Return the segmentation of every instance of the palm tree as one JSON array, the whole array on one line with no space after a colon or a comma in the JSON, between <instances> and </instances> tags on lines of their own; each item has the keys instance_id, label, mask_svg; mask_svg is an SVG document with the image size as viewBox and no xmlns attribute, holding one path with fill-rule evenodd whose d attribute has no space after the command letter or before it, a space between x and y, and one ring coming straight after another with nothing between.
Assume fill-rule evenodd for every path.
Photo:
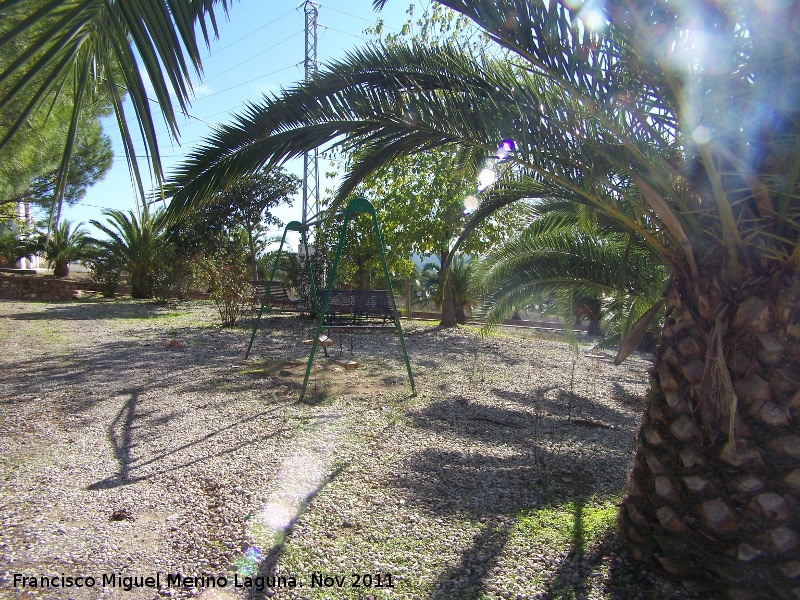
<instances>
[{"instance_id":1,"label":"palm tree","mask_svg":"<svg viewBox=\"0 0 800 600\"><path fill-rule=\"evenodd\" d=\"M157 141L144 74L152 86L152 92L173 137L179 136L176 112L185 112L192 93L191 72L202 73L198 32L208 45L210 36L209 24L216 35L215 5L221 4L226 13L230 0L144 0L136 3L104 0L6 0L0 4L0 48L19 47L17 57L0 72L0 112L12 111L16 119L11 127L0 136L0 149L16 135L31 135L25 128L29 118L36 110L47 110L59 93L71 93L72 113L56 183L53 205L58 207L57 223L66 186L82 108L88 105L101 87L112 101L128 161L143 199L144 194L132 139L123 108L123 96L128 93L157 181L163 178ZM173 109L173 101L178 103L179 110Z\"/></svg>"},{"instance_id":2,"label":"palm tree","mask_svg":"<svg viewBox=\"0 0 800 600\"><path fill-rule=\"evenodd\" d=\"M120 265L128 273L132 298L152 298L158 283L157 279L164 269L169 249L165 234L165 223L162 210L151 214L146 204L140 216L136 216L132 211L108 210L103 212L107 219L107 224L92 220L91 224L107 235L108 239L96 239L92 241L104 255Z\"/></svg>"},{"instance_id":3,"label":"palm tree","mask_svg":"<svg viewBox=\"0 0 800 600\"><path fill-rule=\"evenodd\" d=\"M604 335L603 346L618 345L635 321L661 298L668 273L651 248L627 233L598 225L596 219L586 220L592 211L582 210L564 211L560 204L550 205L544 204L534 205L536 217L525 230L485 258L475 276L475 286L485 300L479 312L486 320L486 327L490 329L499 323L518 306L530 304L533 299L548 299L554 310L567 324L577 317L589 321L588 335ZM601 331L601 322L605 322L605 331Z\"/></svg>"},{"instance_id":4,"label":"palm tree","mask_svg":"<svg viewBox=\"0 0 800 600\"><path fill-rule=\"evenodd\" d=\"M666 306L663 334L654 354L649 406L639 430L630 486L620 514L620 532L635 557L671 574L743 598L795 598L800 586L800 380L800 241L800 119L797 111L800 81L800 9L756 2L679 2L631 0L618 3L586 3L572 10L566 3L507 0L439 0L473 19L509 56L471 56L456 46L389 45L359 49L306 83L247 108L231 125L218 129L177 173L170 213L174 217L245 172L292 157L325 142L343 140L362 149L338 192L340 202L365 174L398 156L444 145L459 146L464 164L476 165L504 139L514 139L513 167L485 194L462 238L497 209L524 198L548 198L586 205L647 246L672 273L663 298L644 313L623 342L618 361L635 348L650 319Z\"/></svg>"},{"instance_id":5,"label":"palm tree","mask_svg":"<svg viewBox=\"0 0 800 600\"><path fill-rule=\"evenodd\" d=\"M472 281L476 268L476 261L460 254L452 259L448 276L454 310L455 321L460 324L467 323L466 311L474 300ZM421 272L422 286L426 294L426 300L432 302L441 308L444 301L445 290L442 284L441 270L439 265L430 262L425 264Z\"/></svg>"},{"instance_id":6,"label":"palm tree","mask_svg":"<svg viewBox=\"0 0 800 600\"><path fill-rule=\"evenodd\" d=\"M53 271L53 275L57 277L65 277L70 273L69 263L85 258L87 254L87 248L91 241L86 231L81 228L82 222L73 231L71 222L65 219L59 226L49 241L44 247L45 257Z\"/></svg>"},{"instance_id":7,"label":"palm tree","mask_svg":"<svg viewBox=\"0 0 800 600\"><path fill-rule=\"evenodd\" d=\"M28 258L44 250L41 238L32 226L21 225L15 219L0 223L0 264L7 267L14 267L21 258Z\"/></svg>"}]
</instances>

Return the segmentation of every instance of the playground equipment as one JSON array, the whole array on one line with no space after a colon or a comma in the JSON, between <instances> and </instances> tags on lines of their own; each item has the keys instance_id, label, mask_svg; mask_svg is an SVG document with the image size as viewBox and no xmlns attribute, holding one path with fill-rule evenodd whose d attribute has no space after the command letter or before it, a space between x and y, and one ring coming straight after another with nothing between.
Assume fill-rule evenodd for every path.
<instances>
[{"instance_id":1,"label":"playground equipment","mask_svg":"<svg viewBox=\"0 0 800 600\"><path fill-rule=\"evenodd\" d=\"M307 249L307 232L314 223L302 224L296 221L287 224L271 270L270 277L245 355L248 358L264 308L271 312L273 306L267 307L268 298L288 230L300 232L302 244L305 249L306 266L311 284L312 315L317 314L317 324L313 337L303 343L310 343L311 349L301 390L300 401L304 398L317 348L321 344L327 358L327 347L333 344L333 339L322 334L323 330L343 331L392 329L397 332L402 350L413 397L416 392L403 332L396 307L376 212L371 203L364 198L356 197L349 202L345 210L343 223L326 291L318 294L314 284L313 272ZM332 290L344 243L348 224L352 216L360 213L369 214L372 218L380 257L387 283L387 290L361 291ZM325 322L329 308L335 308L334 313L339 316L347 315L346 323ZM364 324L369 317L383 318L383 324ZM345 369L355 368L357 361L345 361ZM394 324L388 325L390 319ZM331 304L332 297L336 301Z\"/></svg>"}]
</instances>

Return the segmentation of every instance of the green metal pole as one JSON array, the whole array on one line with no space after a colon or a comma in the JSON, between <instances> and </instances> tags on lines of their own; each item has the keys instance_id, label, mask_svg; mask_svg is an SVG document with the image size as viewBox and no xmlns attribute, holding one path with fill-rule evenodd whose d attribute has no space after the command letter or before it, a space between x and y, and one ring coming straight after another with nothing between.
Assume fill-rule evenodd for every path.
<instances>
[{"instance_id":1,"label":"green metal pole","mask_svg":"<svg viewBox=\"0 0 800 600\"><path fill-rule=\"evenodd\" d=\"M329 278L326 294L318 318L317 326L313 340L304 380L301 390L300 401L304 398L320 334L331 295L332 288L340 259L347 227L351 214L356 213L366 212L372 215L378 245L382 263L387 280L388 292L393 309L395 325L400 339L412 391L412 396L416 396L415 385L402 329L394 298L381 236L375 209L370 202L363 198L356 197L349 202L345 211L344 221L340 235L334 260Z\"/></svg>"},{"instance_id":2,"label":"green metal pole","mask_svg":"<svg viewBox=\"0 0 800 600\"><path fill-rule=\"evenodd\" d=\"M328 305L330 299L332 287L335 277L344 241L347 226L350 216L350 208L354 201L351 201L346 210L345 214L344 223L340 235L334 261L330 275L324 300L319 312L316 330L312 341L311 350L302 387L299 401L303 401L313 363L314 358Z\"/></svg>"},{"instance_id":3,"label":"green metal pole","mask_svg":"<svg viewBox=\"0 0 800 600\"><path fill-rule=\"evenodd\" d=\"M382 263L387 281L388 293L391 303L394 316L395 326L399 336L409 379L412 391L412 396L416 396L415 384L405 343L403 331L400 322L392 287L387 264L376 213L373 206L370 203L371 212L376 233L377 242Z\"/></svg>"}]
</instances>

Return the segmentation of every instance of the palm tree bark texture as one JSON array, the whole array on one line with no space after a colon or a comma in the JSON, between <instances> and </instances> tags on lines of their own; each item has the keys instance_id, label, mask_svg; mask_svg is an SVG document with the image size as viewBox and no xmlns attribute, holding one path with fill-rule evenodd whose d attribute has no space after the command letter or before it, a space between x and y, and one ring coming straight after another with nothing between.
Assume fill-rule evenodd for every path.
<instances>
[{"instance_id":1,"label":"palm tree bark texture","mask_svg":"<svg viewBox=\"0 0 800 600\"><path fill-rule=\"evenodd\" d=\"M637 559L655 562L673 576L698 578L698 568L707 574L709 583L719 582L736 598L800 598L800 583L792 585L800 573L798 492L800 488L800 386L800 280L788 274L754 281L737 289L725 289L712 278L697 283L701 294L688 297L677 284L669 287L666 321L662 341L655 354L649 406L637 435L637 449L627 497L620 515L620 529Z\"/></svg>"}]
</instances>

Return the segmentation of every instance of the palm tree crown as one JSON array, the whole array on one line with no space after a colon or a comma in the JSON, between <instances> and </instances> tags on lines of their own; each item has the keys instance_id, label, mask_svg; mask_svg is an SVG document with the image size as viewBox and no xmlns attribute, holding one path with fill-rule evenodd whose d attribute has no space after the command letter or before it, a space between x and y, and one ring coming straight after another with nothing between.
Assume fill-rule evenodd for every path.
<instances>
[{"instance_id":1,"label":"palm tree crown","mask_svg":"<svg viewBox=\"0 0 800 600\"><path fill-rule=\"evenodd\" d=\"M215 5L221 5L226 12L230 0L146 0L139 2L95 0L5 0L0 6L0 50L12 44L23 44L23 49L0 73L0 112L14 107L16 121L0 138L0 148L14 136L25 133L23 128L32 112L46 107L58 93L71 93L73 102L72 114L56 186L55 203L59 206L64 193L82 106L89 104L96 88L103 88L113 103L125 151L142 198L144 197L132 140L123 109L123 95L128 93L158 182L163 178L156 134L143 72L151 84L154 96L173 136L179 135L173 99L184 112L191 95L191 71L199 75L201 68L198 34L208 43L212 31L216 33Z\"/></svg>"}]
</instances>

